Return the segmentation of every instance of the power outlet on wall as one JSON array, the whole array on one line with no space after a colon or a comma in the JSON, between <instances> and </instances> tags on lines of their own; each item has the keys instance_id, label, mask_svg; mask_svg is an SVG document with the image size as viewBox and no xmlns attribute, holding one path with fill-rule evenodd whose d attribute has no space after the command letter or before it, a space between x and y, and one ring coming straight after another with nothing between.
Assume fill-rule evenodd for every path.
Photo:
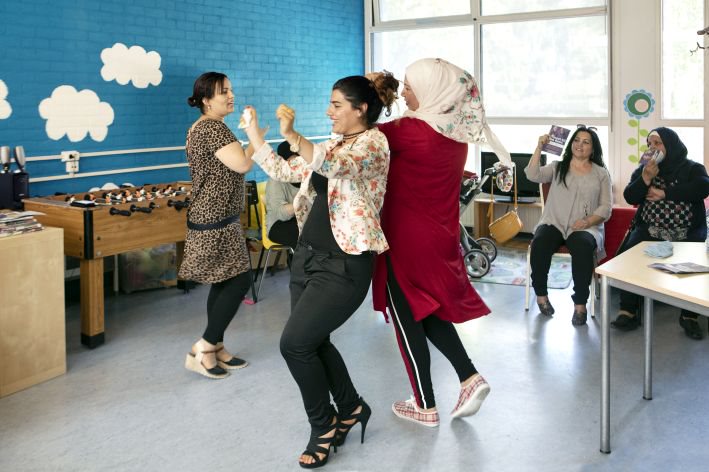
<instances>
[{"instance_id":1,"label":"power outlet on wall","mask_svg":"<svg viewBox=\"0 0 709 472\"><path fill-rule=\"evenodd\" d=\"M80 153L77 151L62 151L60 155L61 155L61 161L66 163L66 172L73 174L79 172L79 167Z\"/></svg>"},{"instance_id":2,"label":"power outlet on wall","mask_svg":"<svg viewBox=\"0 0 709 472\"><path fill-rule=\"evenodd\" d=\"M67 161L66 164L66 172L69 173L78 173L79 171L79 162L77 161L71 160L73 161Z\"/></svg>"}]
</instances>

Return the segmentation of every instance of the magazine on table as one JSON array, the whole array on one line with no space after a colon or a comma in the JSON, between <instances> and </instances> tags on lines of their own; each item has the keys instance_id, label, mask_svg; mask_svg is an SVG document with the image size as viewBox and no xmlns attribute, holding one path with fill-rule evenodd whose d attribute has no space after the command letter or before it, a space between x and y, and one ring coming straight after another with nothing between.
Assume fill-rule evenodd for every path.
<instances>
[{"instance_id":1,"label":"magazine on table","mask_svg":"<svg viewBox=\"0 0 709 472\"><path fill-rule=\"evenodd\" d=\"M691 262L683 262L679 263L657 263L649 264L648 267L654 268L666 272L674 274L709 273L709 267Z\"/></svg>"},{"instance_id":2,"label":"magazine on table","mask_svg":"<svg viewBox=\"0 0 709 472\"><path fill-rule=\"evenodd\" d=\"M44 214L40 212L28 211L12 211L8 212L0 212L0 238L20 234L42 230L43 228L42 224L35 219L35 216L42 215Z\"/></svg>"},{"instance_id":3,"label":"magazine on table","mask_svg":"<svg viewBox=\"0 0 709 472\"><path fill-rule=\"evenodd\" d=\"M44 213L35 211L9 211L7 212L0 212L0 223L13 221L26 220L34 217L35 216L40 216L45 215Z\"/></svg>"},{"instance_id":4,"label":"magazine on table","mask_svg":"<svg viewBox=\"0 0 709 472\"><path fill-rule=\"evenodd\" d=\"M550 130L548 134L550 139L548 143L543 145L542 148L543 151L560 156L562 153L566 142L570 133L570 130L556 125L552 125Z\"/></svg>"}]
</instances>

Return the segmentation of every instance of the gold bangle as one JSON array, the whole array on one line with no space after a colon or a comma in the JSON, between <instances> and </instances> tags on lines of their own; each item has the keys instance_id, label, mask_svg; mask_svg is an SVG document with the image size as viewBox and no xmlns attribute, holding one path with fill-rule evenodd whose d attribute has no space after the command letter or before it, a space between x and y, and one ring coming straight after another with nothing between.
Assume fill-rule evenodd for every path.
<instances>
[{"instance_id":1,"label":"gold bangle","mask_svg":"<svg viewBox=\"0 0 709 472\"><path fill-rule=\"evenodd\" d=\"M300 150L300 142L302 137L299 133L295 144L290 145L290 151L294 153L299 154Z\"/></svg>"}]
</instances>

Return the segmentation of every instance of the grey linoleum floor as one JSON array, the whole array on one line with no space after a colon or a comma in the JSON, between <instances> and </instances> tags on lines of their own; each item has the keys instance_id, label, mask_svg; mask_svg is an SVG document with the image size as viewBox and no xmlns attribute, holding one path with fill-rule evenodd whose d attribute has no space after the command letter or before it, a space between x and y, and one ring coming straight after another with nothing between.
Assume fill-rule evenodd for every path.
<instances>
[{"instance_id":1,"label":"grey linoleum floor","mask_svg":"<svg viewBox=\"0 0 709 472\"><path fill-rule=\"evenodd\" d=\"M709 356L709 339L694 341L685 338L677 324L677 310L667 306L656 309L654 400L642 400L642 332L612 333L612 454L599 453L600 369L599 323L592 320L587 327L575 328L570 323L572 307L569 289L550 291L558 314L550 320L538 314L536 307L527 315L523 308L524 287L487 284L475 284L494 313L458 327L475 365L491 384L491 393L477 416L452 422L449 413L457 398L458 384L453 369L435 349L432 355L434 384L441 416L440 428L427 428L395 418L390 409L392 401L408 398L410 390L391 327L372 311L370 298L332 338L347 362L356 386L374 410L363 445L358 442L359 427L324 469L330 471L676 471L709 470L706 360ZM183 369L184 356L205 325L204 308L208 287L200 287L185 294L175 289L140 292L106 298L106 344L92 351L80 346L78 305L67 309L68 374L0 399L0 471L300 471L296 461L310 434L297 389L278 351L278 339L288 313L287 270L265 280L259 304L241 307L225 338L228 347L252 363L223 381L209 380Z\"/></svg>"}]
</instances>

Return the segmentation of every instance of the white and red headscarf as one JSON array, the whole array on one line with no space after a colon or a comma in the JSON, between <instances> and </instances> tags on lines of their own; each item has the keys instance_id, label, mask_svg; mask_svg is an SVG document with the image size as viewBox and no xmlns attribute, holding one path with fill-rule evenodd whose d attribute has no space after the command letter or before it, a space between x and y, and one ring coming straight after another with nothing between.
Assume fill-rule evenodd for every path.
<instances>
[{"instance_id":1,"label":"white and red headscarf","mask_svg":"<svg viewBox=\"0 0 709 472\"><path fill-rule=\"evenodd\" d=\"M405 70L406 78L420 105L416 111L406 110L402 116L421 119L430 125L434 130L455 141L489 145L502 162L511 165L511 156L489 127L486 121L482 100L474 77L466 71L442 59L426 58L410 64Z\"/></svg>"}]
</instances>

